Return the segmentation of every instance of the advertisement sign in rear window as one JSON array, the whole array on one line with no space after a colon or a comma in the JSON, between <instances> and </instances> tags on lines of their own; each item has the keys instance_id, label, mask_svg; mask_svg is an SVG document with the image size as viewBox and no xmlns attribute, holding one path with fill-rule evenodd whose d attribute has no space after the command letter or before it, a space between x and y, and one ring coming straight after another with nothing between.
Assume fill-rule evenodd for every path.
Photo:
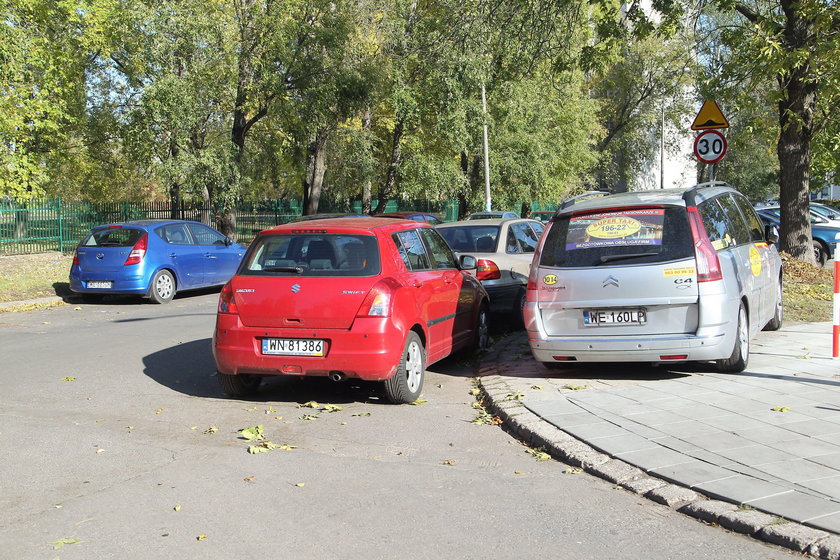
<instances>
[{"instance_id":1,"label":"advertisement sign in rear window","mask_svg":"<svg viewBox=\"0 0 840 560\"><path fill-rule=\"evenodd\" d=\"M577 216L570 219L566 242L566 251L606 247L660 246L662 242L665 209L649 209L627 210Z\"/></svg>"}]
</instances>

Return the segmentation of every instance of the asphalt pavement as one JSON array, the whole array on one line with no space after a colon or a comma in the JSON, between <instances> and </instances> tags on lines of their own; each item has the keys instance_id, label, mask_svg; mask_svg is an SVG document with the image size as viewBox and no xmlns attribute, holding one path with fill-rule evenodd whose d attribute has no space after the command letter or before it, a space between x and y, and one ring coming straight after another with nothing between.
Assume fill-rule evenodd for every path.
<instances>
[{"instance_id":1,"label":"asphalt pavement","mask_svg":"<svg viewBox=\"0 0 840 560\"><path fill-rule=\"evenodd\" d=\"M740 374L717 374L709 364L664 366L596 364L547 369L532 358L524 331L502 338L483 358L478 377L485 394L485 406L502 420L505 428L558 459L694 517L822 558L840 558L840 361L832 358L832 323L810 323L785 326L777 332L762 332L752 342L749 366Z\"/></svg>"}]
</instances>

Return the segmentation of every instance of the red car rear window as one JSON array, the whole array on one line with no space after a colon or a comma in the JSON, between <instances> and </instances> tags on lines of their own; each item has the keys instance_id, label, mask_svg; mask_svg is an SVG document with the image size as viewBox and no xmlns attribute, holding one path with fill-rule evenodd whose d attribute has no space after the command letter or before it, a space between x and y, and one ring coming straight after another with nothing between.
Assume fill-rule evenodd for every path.
<instances>
[{"instance_id":1,"label":"red car rear window","mask_svg":"<svg viewBox=\"0 0 840 560\"><path fill-rule=\"evenodd\" d=\"M251 245L244 259L239 274L268 276L273 275L329 276L372 276L380 273L380 255L376 237L371 235L330 234L312 230L303 230L280 234L260 235Z\"/></svg>"}]
</instances>

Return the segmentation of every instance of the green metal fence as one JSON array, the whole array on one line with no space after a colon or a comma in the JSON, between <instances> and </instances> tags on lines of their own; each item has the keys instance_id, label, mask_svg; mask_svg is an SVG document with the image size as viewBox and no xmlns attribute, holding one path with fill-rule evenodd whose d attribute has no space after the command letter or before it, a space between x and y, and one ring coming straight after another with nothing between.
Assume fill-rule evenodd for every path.
<instances>
[{"instance_id":1,"label":"green metal fence","mask_svg":"<svg viewBox=\"0 0 840 560\"><path fill-rule=\"evenodd\" d=\"M184 202L173 208L169 202L144 203L122 202L96 203L63 200L59 198L38 200L18 201L0 198L0 255L7 255L72 250L93 226L122 221L145 219L168 219L173 217L204 222L217 228L215 212L200 203ZM302 204L300 200L290 199L240 203L236 208L237 240L250 241L257 231L297 219L301 214ZM425 201L389 201L386 212L411 210L432 212L442 216L446 222L458 219L458 201ZM327 199L320 204L320 212L361 213L361 201L334 201Z\"/></svg>"}]
</instances>

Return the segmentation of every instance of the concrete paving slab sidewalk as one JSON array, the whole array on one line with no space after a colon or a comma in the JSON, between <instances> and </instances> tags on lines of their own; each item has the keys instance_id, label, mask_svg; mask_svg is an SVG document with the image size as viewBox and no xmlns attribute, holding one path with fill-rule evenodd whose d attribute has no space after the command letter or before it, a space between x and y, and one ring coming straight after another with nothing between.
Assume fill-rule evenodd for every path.
<instances>
[{"instance_id":1,"label":"concrete paving slab sidewalk","mask_svg":"<svg viewBox=\"0 0 840 560\"><path fill-rule=\"evenodd\" d=\"M703 364L659 366L632 364L582 364L549 370L533 360L524 331L498 341L482 361L479 378L485 393L485 406L505 420L505 426L534 445L542 446L556 457L610 479L663 503L663 484L691 491L668 504L688 513L699 509L692 505L713 499L735 505L737 512L765 512L767 525L751 528L771 542L779 541L778 533L799 532L790 547L823 558L840 558L840 361L831 358L832 323L811 323L786 326L776 332L762 332L752 343L749 367L741 374L722 374ZM726 507L715 520L726 526L725 517L734 514ZM618 461L626 467L616 471Z\"/></svg>"}]
</instances>

